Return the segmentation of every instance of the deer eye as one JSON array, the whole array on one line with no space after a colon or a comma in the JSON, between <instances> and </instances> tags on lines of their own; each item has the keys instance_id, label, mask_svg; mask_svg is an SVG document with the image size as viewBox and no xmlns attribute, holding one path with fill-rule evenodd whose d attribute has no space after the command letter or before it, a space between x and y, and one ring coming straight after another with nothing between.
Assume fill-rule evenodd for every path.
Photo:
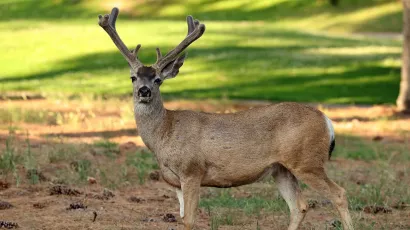
<instances>
[{"instance_id":1,"label":"deer eye","mask_svg":"<svg viewBox=\"0 0 410 230\"><path fill-rule=\"evenodd\" d=\"M156 79L155 79L154 83L158 85L160 85L162 82L162 80L158 78Z\"/></svg>"},{"instance_id":2,"label":"deer eye","mask_svg":"<svg viewBox=\"0 0 410 230\"><path fill-rule=\"evenodd\" d=\"M134 76L131 76L132 83L133 82L137 80L138 79Z\"/></svg>"}]
</instances>

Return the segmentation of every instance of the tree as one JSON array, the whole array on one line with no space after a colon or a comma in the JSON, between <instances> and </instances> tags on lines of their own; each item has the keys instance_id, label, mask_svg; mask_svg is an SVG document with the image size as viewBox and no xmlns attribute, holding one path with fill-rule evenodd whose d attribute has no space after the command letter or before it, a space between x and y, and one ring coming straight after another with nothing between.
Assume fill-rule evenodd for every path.
<instances>
[{"instance_id":1,"label":"tree","mask_svg":"<svg viewBox=\"0 0 410 230\"><path fill-rule=\"evenodd\" d=\"M337 6L339 2L339 0L329 0L329 3L333 6Z\"/></svg>"},{"instance_id":2,"label":"tree","mask_svg":"<svg viewBox=\"0 0 410 230\"><path fill-rule=\"evenodd\" d=\"M402 60L401 77L400 88L400 92L396 102L399 111L401 112L410 113L410 0L402 0L403 6L403 43Z\"/></svg>"}]
</instances>

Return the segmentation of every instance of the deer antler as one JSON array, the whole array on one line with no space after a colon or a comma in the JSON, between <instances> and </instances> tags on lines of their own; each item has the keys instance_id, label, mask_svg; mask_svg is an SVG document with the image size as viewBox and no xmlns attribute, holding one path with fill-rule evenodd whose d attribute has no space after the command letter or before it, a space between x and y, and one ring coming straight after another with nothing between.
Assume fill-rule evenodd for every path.
<instances>
[{"instance_id":1,"label":"deer antler","mask_svg":"<svg viewBox=\"0 0 410 230\"><path fill-rule=\"evenodd\" d=\"M141 46L139 43L137 46L132 52L130 52L119 36L116 30L115 25L117 17L119 13L119 9L115 7L114 7L111 12L110 14L107 14L103 16L99 14L99 24L107 33L111 38L114 43L120 51L130 65L135 69L136 69L144 65L137 59L137 54Z\"/></svg>"},{"instance_id":2,"label":"deer antler","mask_svg":"<svg viewBox=\"0 0 410 230\"><path fill-rule=\"evenodd\" d=\"M204 24L200 24L198 20L193 20L193 16L187 16L188 32L187 36L185 38L179 45L169 52L163 57L159 48L156 49L157 55L157 60L153 67L154 68L160 71L171 62L175 60L181 52L183 52L189 45L202 36L205 31L205 26Z\"/></svg>"}]
</instances>

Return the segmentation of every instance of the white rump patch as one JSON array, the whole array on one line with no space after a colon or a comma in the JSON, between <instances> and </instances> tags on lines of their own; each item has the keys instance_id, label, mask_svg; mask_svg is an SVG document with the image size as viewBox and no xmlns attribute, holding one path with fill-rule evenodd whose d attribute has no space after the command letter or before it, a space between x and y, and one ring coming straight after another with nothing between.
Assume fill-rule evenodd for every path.
<instances>
[{"instance_id":1,"label":"white rump patch","mask_svg":"<svg viewBox=\"0 0 410 230\"><path fill-rule=\"evenodd\" d=\"M325 115L324 115L326 122L326 123L330 137L330 141L329 145L335 138L335 134L334 129L332 123L332 121Z\"/></svg>"},{"instance_id":2,"label":"white rump patch","mask_svg":"<svg viewBox=\"0 0 410 230\"><path fill-rule=\"evenodd\" d=\"M183 193L181 189L176 189L177 197L179 201L180 207L180 215L182 219L184 216L184 204Z\"/></svg>"}]
</instances>

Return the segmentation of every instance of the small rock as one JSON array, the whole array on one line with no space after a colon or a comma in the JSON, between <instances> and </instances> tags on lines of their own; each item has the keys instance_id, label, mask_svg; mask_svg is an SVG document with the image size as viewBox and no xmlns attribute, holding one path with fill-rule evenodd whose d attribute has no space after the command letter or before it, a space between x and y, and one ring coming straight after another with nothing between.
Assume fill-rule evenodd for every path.
<instances>
[{"instance_id":1,"label":"small rock","mask_svg":"<svg viewBox=\"0 0 410 230\"><path fill-rule=\"evenodd\" d=\"M93 177L88 177L87 180L89 184L96 184L97 182L95 178Z\"/></svg>"},{"instance_id":2,"label":"small rock","mask_svg":"<svg viewBox=\"0 0 410 230\"><path fill-rule=\"evenodd\" d=\"M373 139L371 140L375 141L379 141L383 140L383 137L378 135L378 136L373 137Z\"/></svg>"},{"instance_id":3,"label":"small rock","mask_svg":"<svg viewBox=\"0 0 410 230\"><path fill-rule=\"evenodd\" d=\"M149 178L152 180L157 181L160 179L160 172L158 171L154 171L149 174Z\"/></svg>"},{"instance_id":4,"label":"small rock","mask_svg":"<svg viewBox=\"0 0 410 230\"><path fill-rule=\"evenodd\" d=\"M3 190L7 189L11 186L10 185L8 182L4 181L0 181L0 191Z\"/></svg>"},{"instance_id":5,"label":"small rock","mask_svg":"<svg viewBox=\"0 0 410 230\"><path fill-rule=\"evenodd\" d=\"M4 221L0 221L0 228L10 229L14 228L18 228L18 224L14 222Z\"/></svg>"},{"instance_id":6,"label":"small rock","mask_svg":"<svg viewBox=\"0 0 410 230\"><path fill-rule=\"evenodd\" d=\"M33 207L38 209L42 209L46 207L46 205L47 204L43 203L37 202L39 203L35 203L34 202Z\"/></svg>"},{"instance_id":7,"label":"small rock","mask_svg":"<svg viewBox=\"0 0 410 230\"><path fill-rule=\"evenodd\" d=\"M66 209L68 210L83 209L87 209L87 205L86 207L82 202L77 202L70 204L70 206Z\"/></svg>"},{"instance_id":8,"label":"small rock","mask_svg":"<svg viewBox=\"0 0 410 230\"><path fill-rule=\"evenodd\" d=\"M317 207L318 205L318 201L316 200L308 200L308 204L309 208L313 209Z\"/></svg>"},{"instance_id":9,"label":"small rock","mask_svg":"<svg viewBox=\"0 0 410 230\"><path fill-rule=\"evenodd\" d=\"M83 193L75 189L72 189L64 185L54 185L49 189L50 193L50 195L62 195L77 196L82 194Z\"/></svg>"},{"instance_id":10,"label":"small rock","mask_svg":"<svg viewBox=\"0 0 410 230\"><path fill-rule=\"evenodd\" d=\"M138 148L136 144L133 142L130 141L119 145L119 150L121 154L127 153L130 152L136 152Z\"/></svg>"},{"instance_id":11,"label":"small rock","mask_svg":"<svg viewBox=\"0 0 410 230\"><path fill-rule=\"evenodd\" d=\"M103 192L103 196L107 198L107 199L112 198L116 195L113 193L113 192L106 188L104 188Z\"/></svg>"},{"instance_id":12,"label":"small rock","mask_svg":"<svg viewBox=\"0 0 410 230\"><path fill-rule=\"evenodd\" d=\"M4 210L9 209L13 207L13 205L12 205L8 202L4 201L0 201L0 210Z\"/></svg>"},{"instance_id":13,"label":"small rock","mask_svg":"<svg viewBox=\"0 0 410 230\"><path fill-rule=\"evenodd\" d=\"M175 216L173 214L169 213L165 214L163 217L163 221L166 222L175 222L177 221Z\"/></svg>"},{"instance_id":14,"label":"small rock","mask_svg":"<svg viewBox=\"0 0 410 230\"><path fill-rule=\"evenodd\" d=\"M139 203L145 201L143 198L135 197L136 196L132 196L127 199L131 202Z\"/></svg>"},{"instance_id":15,"label":"small rock","mask_svg":"<svg viewBox=\"0 0 410 230\"><path fill-rule=\"evenodd\" d=\"M380 212L385 213L391 213L392 211L392 209L387 207L379 206L375 206L371 205L369 206L365 206L363 209L363 210L365 213L369 213L376 214Z\"/></svg>"}]
</instances>

